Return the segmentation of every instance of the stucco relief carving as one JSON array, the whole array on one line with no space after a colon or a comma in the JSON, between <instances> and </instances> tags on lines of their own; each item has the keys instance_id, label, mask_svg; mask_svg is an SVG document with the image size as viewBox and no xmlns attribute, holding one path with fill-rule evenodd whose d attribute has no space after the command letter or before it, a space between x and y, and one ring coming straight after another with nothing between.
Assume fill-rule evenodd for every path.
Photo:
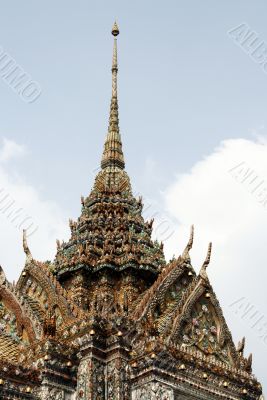
<instances>
[{"instance_id":1,"label":"stucco relief carving","mask_svg":"<svg viewBox=\"0 0 267 400\"><path fill-rule=\"evenodd\" d=\"M132 399L135 400L174 400L174 395L173 390L158 382L151 382L151 383L144 385L140 388L135 389L132 394Z\"/></svg>"},{"instance_id":2,"label":"stucco relief carving","mask_svg":"<svg viewBox=\"0 0 267 400\"><path fill-rule=\"evenodd\" d=\"M41 396L40 396L42 400L66 400L66 399L63 389L53 388L47 386L43 388L41 392Z\"/></svg>"}]
</instances>

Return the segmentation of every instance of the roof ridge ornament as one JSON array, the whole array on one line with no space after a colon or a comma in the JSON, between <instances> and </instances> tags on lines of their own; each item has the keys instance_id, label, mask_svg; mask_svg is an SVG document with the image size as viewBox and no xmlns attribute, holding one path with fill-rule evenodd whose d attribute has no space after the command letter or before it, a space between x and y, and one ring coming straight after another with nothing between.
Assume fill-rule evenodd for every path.
<instances>
[{"instance_id":1,"label":"roof ridge ornament","mask_svg":"<svg viewBox=\"0 0 267 400\"><path fill-rule=\"evenodd\" d=\"M118 167L123 170L125 166L124 157L122 149L122 144L119 129L118 105L117 86L118 63L117 58L117 37L119 34L119 29L116 21L111 32L114 37L114 41L112 61L112 93L110 109L109 124L108 131L104 147L104 151L102 157L101 165L102 169L109 167Z\"/></svg>"},{"instance_id":2,"label":"roof ridge ornament","mask_svg":"<svg viewBox=\"0 0 267 400\"><path fill-rule=\"evenodd\" d=\"M210 242L208 247L208 251L206 257L206 258L202 266L199 274L201 278L205 280L206 281L208 281L208 276L206 271L208 266L210 263L212 247L212 243Z\"/></svg>"},{"instance_id":3,"label":"roof ridge ornament","mask_svg":"<svg viewBox=\"0 0 267 400\"><path fill-rule=\"evenodd\" d=\"M182 257L185 261L191 262L190 254L189 253L192 248L194 239L194 225L192 225L191 228L190 233L190 237L188 242L183 252Z\"/></svg>"},{"instance_id":4,"label":"roof ridge ornament","mask_svg":"<svg viewBox=\"0 0 267 400\"><path fill-rule=\"evenodd\" d=\"M30 263L33 259L32 255L27 242L27 234L26 229L23 229L23 246L24 252L26 255L26 264Z\"/></svg>"}]
</instances>

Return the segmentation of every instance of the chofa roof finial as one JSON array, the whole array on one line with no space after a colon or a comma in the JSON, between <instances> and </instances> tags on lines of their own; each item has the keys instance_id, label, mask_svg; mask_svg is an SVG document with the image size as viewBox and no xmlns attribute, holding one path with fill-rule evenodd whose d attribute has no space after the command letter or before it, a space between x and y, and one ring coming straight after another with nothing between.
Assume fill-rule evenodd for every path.
<instances>
[{"instance_id":1,"label":"chofa roof finial","mask_svg":"<svg viewBox=\"0 0 267 400\"><path fill-rule=\"evenodd\" d=\"M204 280L208 280L208 276L206 270L210 262L211 256L212 247L212 243L210 241L208 248L208 250L206 258L202 266L199 274Z\"/></svg>"},{"instance_id":2,"label":"chofa roof finial","mask_svg":"<svg viewBox=\"0 0 267 400\"><path fill-rule=\"evenodd\" d=\"M182 257L184 260L189 262L191 261L189 252L192 248L194 239L194 225L191 226L190 236L189 240L183 252Z\"/></svg>"},{"instance_id":3,"label":"chofa roof finial","mask_svg":"<svg viewBox=\"0 0 267 400\"><path fill-rule=\"evenodd\" d=\"M31 252L28 246L27 239L27 233L25 229L23 231L23 248L26 255L26 264L32 261L33 259Z\"/></svg>"}]
</instances>

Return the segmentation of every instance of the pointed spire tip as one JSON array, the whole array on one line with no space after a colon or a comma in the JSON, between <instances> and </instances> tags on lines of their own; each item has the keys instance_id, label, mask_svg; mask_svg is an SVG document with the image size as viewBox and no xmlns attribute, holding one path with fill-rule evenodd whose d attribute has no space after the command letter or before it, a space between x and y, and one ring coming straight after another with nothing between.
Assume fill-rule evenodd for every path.
<instances>
[{"instance_id":1,"label":"pointed spire tip","mask_svg":"<svg viewBox=\"0 0 267 400\"><path fill-rule=\"evenodd\" d=\"M120 32L116 21L115 21L113 26L112 28L112 32L111 30L112 35L116 37L117 36L118 36Z\"/></svg>"},{"instance_id":2,"label":"pointed spire tip","mask_svg":"<svg viewBox=\"0 0 267 400\"><path fill-rule=\"evenodd\" d=\"M112 60L112 93L110 109L109 124L108 131L104 147L104 151L102 156L101 167L103 169L107 167L117 167L123 170L125 166L121 140L119 129L118 102L117 89L117 76L118 72L117 51L117 43L116 36L120 33L116 21L112 29L112 33L114 37L113 55Z\"/></svg>"}]
</instances>

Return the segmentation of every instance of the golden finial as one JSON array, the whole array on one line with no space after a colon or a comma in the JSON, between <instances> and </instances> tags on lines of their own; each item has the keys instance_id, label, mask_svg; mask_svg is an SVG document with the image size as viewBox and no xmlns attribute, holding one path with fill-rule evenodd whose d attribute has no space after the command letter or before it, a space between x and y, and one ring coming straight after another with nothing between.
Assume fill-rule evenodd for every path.
<instances>
[{"instance_id":1,"label":"golden finial","mask_svg":"<svg viewBox=\"0 0 267 400\"><path fill-rule=\"evenodd\" d=\"M112 35L116 37L117 36L118 36L120 32L119 33L119 29L116 21L115 21L113 26L112 28L112 32L111 30Z\"/></svg>"}]
</instances>

